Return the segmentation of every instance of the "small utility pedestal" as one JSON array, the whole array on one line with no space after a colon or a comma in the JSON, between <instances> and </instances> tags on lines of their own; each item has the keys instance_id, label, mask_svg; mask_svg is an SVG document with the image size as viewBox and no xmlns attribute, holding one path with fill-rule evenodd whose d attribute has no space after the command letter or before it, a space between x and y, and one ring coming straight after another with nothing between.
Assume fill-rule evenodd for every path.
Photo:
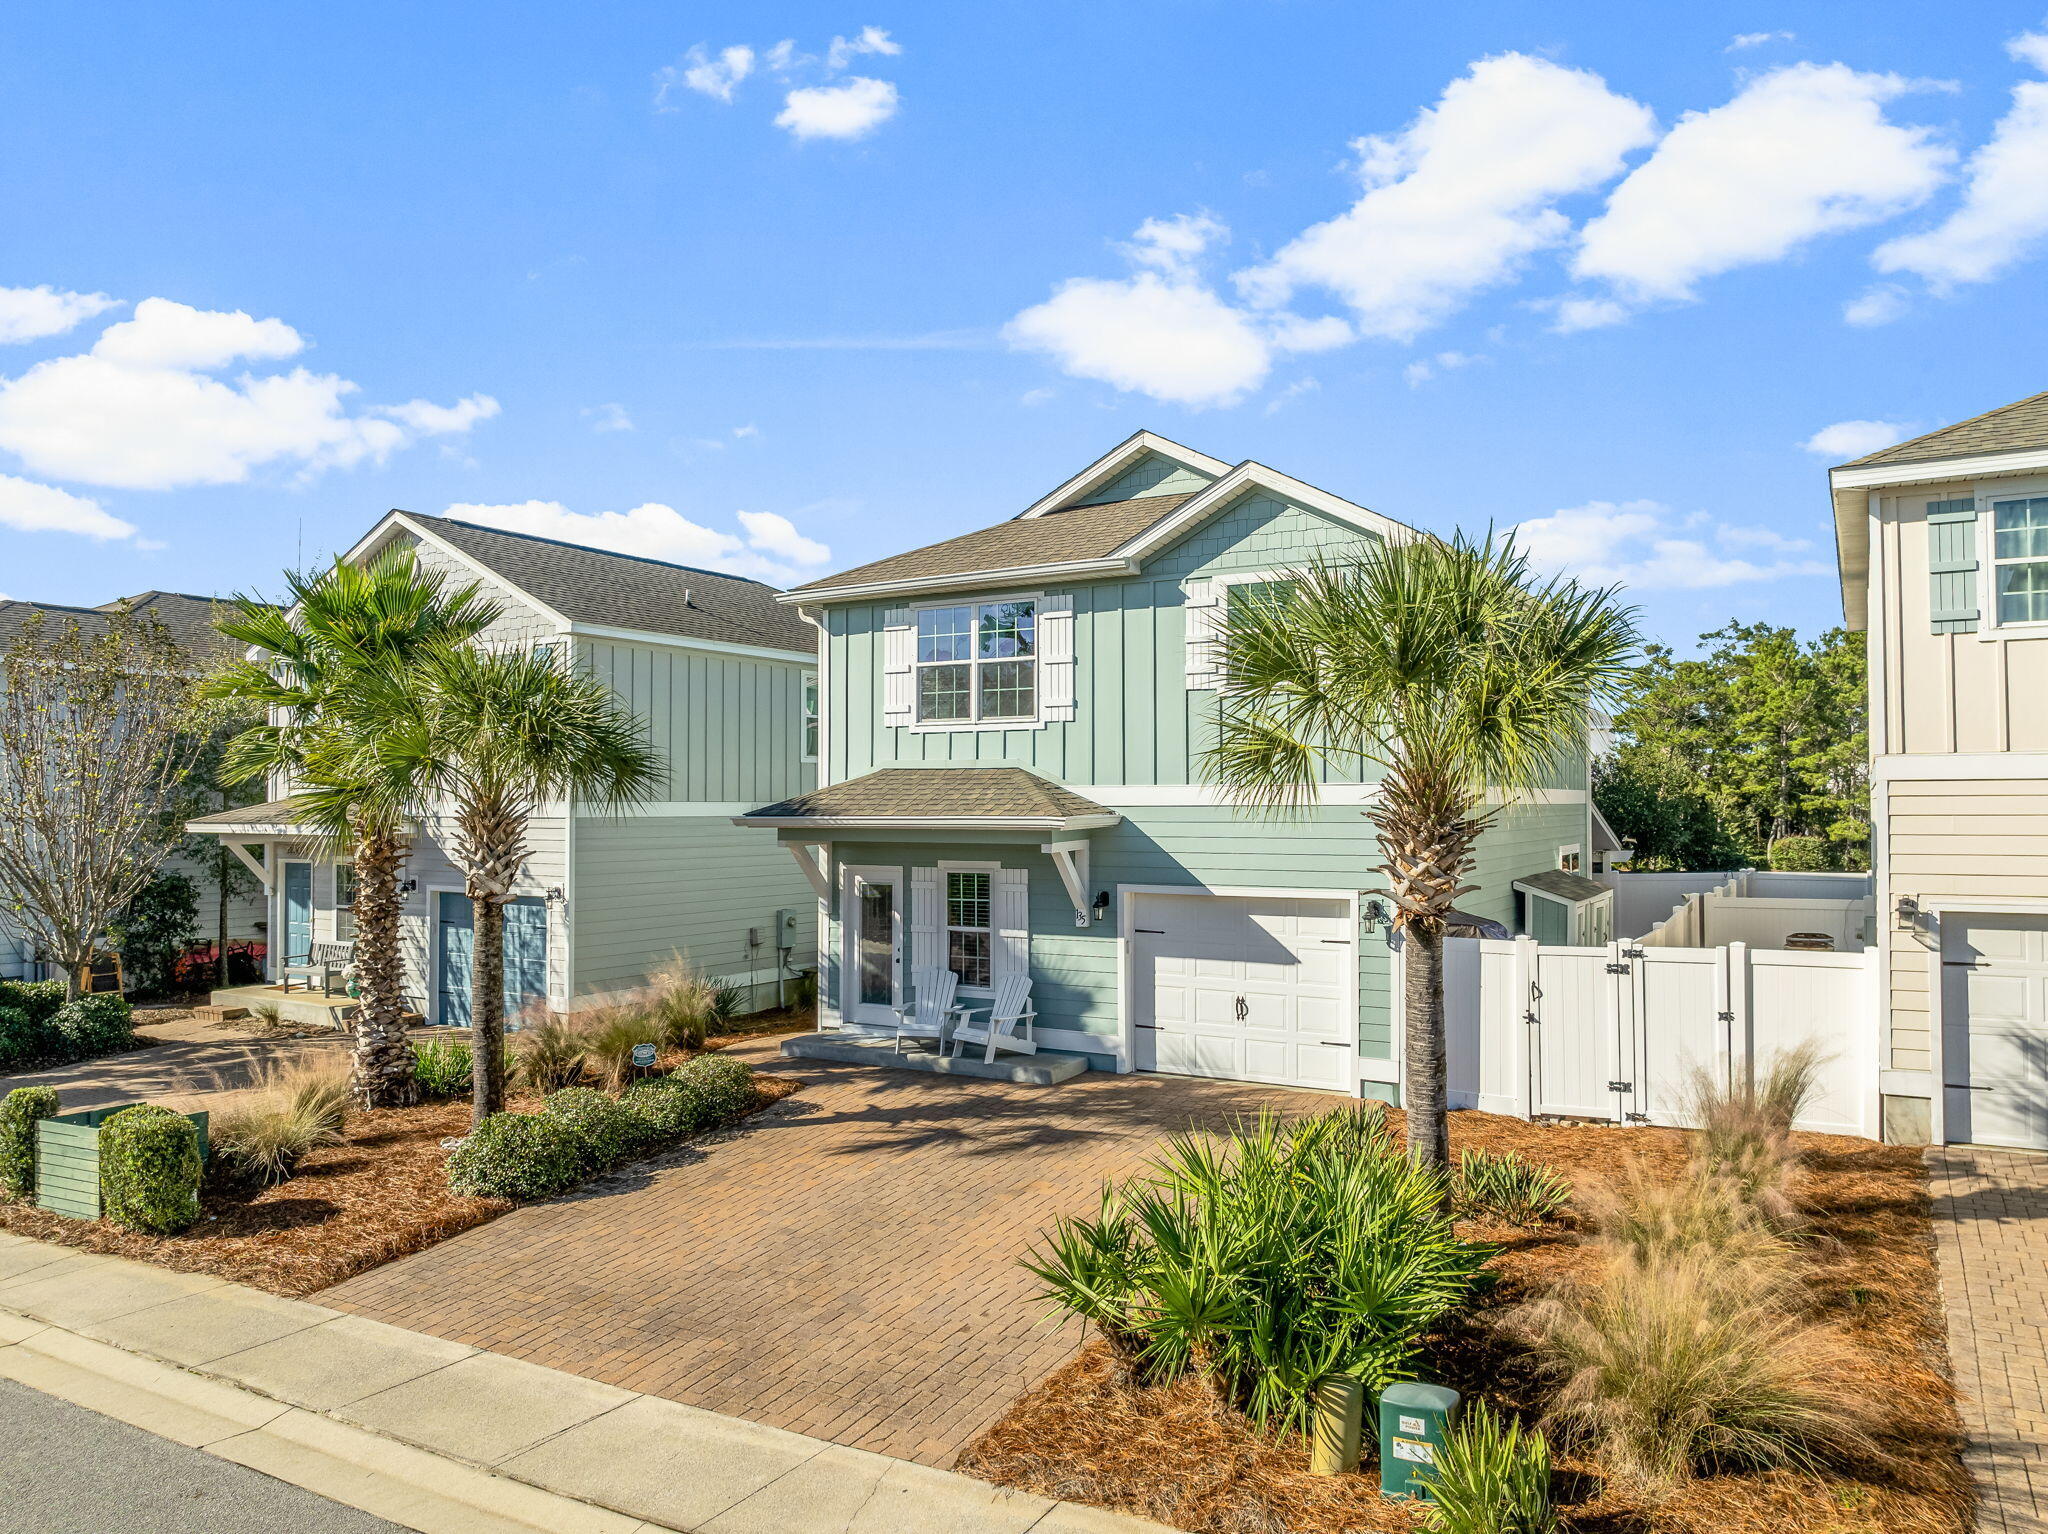
<instances>
[{"instance_id":1,"label":"small utility pedestal","mask_svg":"<svg viewBox=\"0 0 2048 1534\"><path fill-rule=\"evenodd\" d=\"M1379 1450L1381 1489L1383 1496L1418 1499L1427 1497L1426 1488L1418 1473L1435 1467L1437 1454L1456 1415L1461 1396L1447 1387L1404 1381L1387 1387L1379 1399Z\"/></svg>"}]
</instances>

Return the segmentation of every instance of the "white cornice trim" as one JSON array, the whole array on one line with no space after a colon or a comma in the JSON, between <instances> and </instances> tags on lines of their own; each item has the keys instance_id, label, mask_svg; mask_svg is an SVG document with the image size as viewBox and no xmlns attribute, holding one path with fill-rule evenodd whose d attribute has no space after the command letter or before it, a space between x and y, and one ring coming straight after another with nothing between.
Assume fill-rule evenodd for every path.
<instances>
[{"instance_id":1,"label":"white cornice trim","mask_svg":"<svg viewBox=\"0 0 2048 1534\"><path fill-rule=\"evenodd\" d=\"M592 639L620 641L697 650L749 658L791 662L814 667L818 658L815 653L651 632L626 627L570 621L565 631L573 635Z\"/></svg>"},{"instance_id":2,"label":"white cornice trim","mask_svg":"<svg viewBox=\"0 0 2048 1534\"><path fill-rule=\"evenodd\" d=\"M741 815L731 817L734 824L746 827L798 830L854 830L886 832L892 830L1030 831L1087 831L1116 824L1124 818L1118 813L1064 817L935 816L931 817L819 816L774 817Z\"/></svg>"},{"instance_id":3,"label":"white cornice trim","mask_svg":"<svg viewBox=\"0 0 2048 1534\"><path fill-rule=\"evenodd\" d=\"M1120 557L1024 566L853 584L830 588L811 587L778 595L776 601L791 605L913 594L931 591L958 591L1013 584L1042 584L1050 580L1096 578L1136 572L1136 562Z\"/></svg>"},{"instance_id":4,"label":"white cornice trim","mask_svg":"<svg viewBox=\"0 0 2048 1534\"><path fill-rule=\"evenodd\" d=\"M1904 463L1830 469L1830 484L1834 490L1927 483L1955 479L1982 478L2048 470L2048 448Z\"/></svg>"},{"instance_id":5,"label":"white cornice trim","mask_svg":"<svg viewBox=\"0 0 2048 1534\"><path fill-rule=\"evenodd\" d=\"M1035 502L1019 515L1019 520L1041 517L1111 481L1134 461L1150 451L1218 477L1229 472L1230 464L1145 430L1140 430L1067 481Z\"/></svg>"},{"instance_id":6,"label":"white cornice trim","mask_svg":"<svg viewBox=\"0 0 2048 1534\"><path fill-rule=\"evenodd\" d=\"M1876 755L1872 760L1872 778L1891 784L1914 781L1991 780L2034 781L2048 779L2048 752L2009 752L2003 753L1907 754Z\"/></svg>"}]
</instances>

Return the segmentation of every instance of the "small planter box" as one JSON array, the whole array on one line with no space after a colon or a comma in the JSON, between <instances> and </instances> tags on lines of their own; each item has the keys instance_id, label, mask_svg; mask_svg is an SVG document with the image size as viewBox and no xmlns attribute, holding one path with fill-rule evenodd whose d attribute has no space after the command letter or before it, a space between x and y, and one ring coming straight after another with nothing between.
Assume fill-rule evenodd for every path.
<instances>
[{"instance_id":1,"label":"small planter box","mask_svg":"<svg viewBox=\"0 0 2048 1534\"><path fill-rule=\"evenodd\" d=\"M137 1104L124 1103L59 1115L37 1121L35 1156L35 1201L38 1207L68 1218L97 1220L102 1214L99 1154L100 1126L112 1115ZM196 1125L202 1164L208 1157L208 1115L205 1111L184 1115Z\"/></svg>"}]
</instances>

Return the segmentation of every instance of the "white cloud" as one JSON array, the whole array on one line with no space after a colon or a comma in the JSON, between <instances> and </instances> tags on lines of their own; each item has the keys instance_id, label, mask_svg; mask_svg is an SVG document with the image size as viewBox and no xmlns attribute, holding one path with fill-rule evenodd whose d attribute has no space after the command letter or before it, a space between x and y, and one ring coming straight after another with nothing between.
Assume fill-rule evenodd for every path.
<instances>
[{"instance_id":1,"label":"white cloud","mask_svg":"<svg viewBox=\"0 0 2048 1534\"><path fill-rule=\"evenodd\" d=\"M1263 382L1271 366L1271 347L1249 314L1228 304L1198 280L1143 271L1126 280L1075 278L1062 283L1048 300L1016 315L1004 332L1011 345L1048 354L1065 372L1179 404L1194 406L1229 405Z\"/></svg>"},{"instance_id":2,"label":"white cloud","mask_svg":"<svg viewBox=\"0 0 2048 1534\"><path fill-rule=\"evenodd\" d=\"M1889 323L1903 315L1908 309L1907 291L1895 284L1876 284L1844 303L1843 320L1852 326L1873 327Z\"/></svg>"},{"instance_id":3,"label":"white cloud","mask_svg":"<svg viewBox=\"0 0 2048 1534\"><path fill-rule=\"evenodd\" d=\"M1779 536L1760 529L1721 527L1703 514L1683 515L1656 501L1638 500L1620 503L1596 501L1522 523L1512 530L1516 543L1539 567L1571 576L1588 585L1618 584L1641 590L1714 588L1795 576L1831 573L1833 565L1823 560L1783 557L1766 564L1725 553L1726 548L1765 547L1786 555L1796 553L1798 540L1772 542Z\"/></svg>"},{"instance_id":4,"label":"white cloud","mask_svg":"<svg viewBox=\"0 0 2048 1534\"><path fill-rule=\"evenodd\" d=\"M1806 451L1838 463L1863 456L1904 440L1914 428L1899 423L1858 419L1839 422L1823 427L1799 445Z\"/></svg>"},{"instance_id":5,"label":"white cloud","mask_svg":"<svg viewBox=\"0 0 2048 1534\"><path fill-rule=\"evenodd\" d=\"M746 45L730 45L714 56L701 43L691 48L680 65L667 66L657 73L656 107L660 110L675 110L668 103L671 92L678 85L724 103L732 103L737 87L754 71L755 52Z\"/></svg>"},{"instance_id":6,"label":"white cloud","mask_svg":"<svg viewBox=\"0 0 2048 1534\"><path fill-rule=\"evenodd\" d=\"M802 578L793 565L817 566L831 559L829 547L799 534L787 519L772 513L737 513L745 537L699 525L666 504L649 502L623 512L578 513L555 501L532 500L514 504L452 504L445 510L448 517L623 553L784 583Z\"/></svg>"},{"instance_id":7,"label":"white cloud","mask_svg":"<svg viewBox=\"0 0 2048 1534\"><path fill-rule=\"evenodd\" d=\"M1789 31L1760 31L1738 34L1730 40L1723 52L1743 51L1779 41L1791 42L1796 40L1796 35Z\"/></svg>"},{"instance_id":8,"label":"white cloud","mask_svg":"<svg viewBox=\"0 0 2048 1534\"><path fill-rule=\"evenodd\" d=\"M1121 248L1134 265L1152 268L1170 276L1183 277L1191 274L1198 259L1213 246L1228 239L1229 228L1204 210L1195 214L1182 214L1167 218L1147 218Z\"/></svg>"},{"instance_id":9,"label":"white cloud","mask_svg":"<svg viewBox=\"0 0 2048 1534\"><path fill-rule=\"evenodd\" d=\"M745 439L757 437L761 434L758 426L750 423L732 428L732 436L736 439Z\"/></svg>"},{"instance_id":10,"label":"white cloud","mask_svg":"<svg viewBox=\"0 0 2048 1534\"><path fill-rule=\"evenodd\" d=\"M69 494L63 490L0 473L0 524L21 531L57 531L73 533L103 541L125 538L137 532L134 526L108 513L94 500Z\"/></svg>"},{"instance_id":11,"label":"white cloud","mask_svg":"<svg viewBox=\"0 0 2048 1534\"><path fill-rule=\"evenodd\" d=\"M1348 322L1335 316L1305 318L1287 314L1264 316L1269 341L1276 350L1299 353L1327 351L1350 344L1357 339L1357 334Z\"/></svg>"},{"instance_id":12,"label":"white cloud","mask_svg":"<svg viewBox=\"0 0 2048 1534\"><path fill-rule=\"evenodd\" d=\"M893 56L902 54L902 46L892 41L888 32L871 25L865 27L856 38L835 37L827 51L826 66L829 71L836 73L845 69L853 57L861 55L876 55Z\"/></svg>"},{"instance_id":13,"label":"white cloud","mask_svg":"<svg viewBox=\"0 0 2048 1534\"><path fill-rule=\"evenodd\" d=\"M1625 154L1653 138L1654 120L1649 108L1609 91L1599 76L1511 52L1479 61L1397 135L1357 140L1358 172L1367 190L1347 212L1302 233L1265 265L1237 274L1243 291L1258 304L1279 304L1303 287L1326 287L1353 308L1363 333L1405 341L1443 320L1477 292L1510 279L1530 254L1567 238L1570 221L1552 205L1560 198L1599 186L1622 172Z\"/></svg>"},{"instance_id":14,"label":"white cloud","mask_svg":"<svg viewBox=\"0 0 2048 1534\"><path fill-rule=\"evenodd\" d=\"M1264 414L1272 416L1300 397L1319 390L1320 381L1313 377L1303 377L1292 382L1277 392L1265 405Z\"/></svg>"},{"instance_id":15,"label":"white cloud","mask_svg":"<svg viewBox=\"0 0 2048 1534\"><path fill-rule=\"evenodd\" d=\"M61 334L120 302L102 293L84 294L61 290L45 284L30 288L0 288L0 344L22 343Z\"/></svg>"},{"instance_id":16,"label":"white cloud","mask_svg":"<svg viewBox=\"0 0 2048 1534\"><path fill-rule=\"evenodd\" d=\"M1777 261L1814 238L1884 220L1919 204L1942 182L1953 155L1924 129L1887 122L1882 104L1917 87L1897 75L1860 73L1840 64L1796 64L1757 76L1720 108L1686 114L1646 161L1617 186L1602 214L1586 226L1572 267L1576 277L1604 282L1630 304L1691 300L1701 280L1746 265Z\"/></svg>"},{"instance_id":17,"label":"white cloud","mask_svg":"<svg viewBox=\"0 0 2048 1534\"><path fill-rule=\"evenodd\" d=\"M623 405L614 402L601 405L582 408L581 415L590 422L590 429L597 433L621 432L635 430L635 424Z\"/></svg>"},{"instance_id":18,"label":"white cloud","mask_svg":"<svg viewBox=\"0 0 2048 1534\"><path fill-rule=\"evenodd\" d=\"M783 111L775 118L775 124L788 130L800 141L821 138L852 140L865 135L894 115L900 101L894 83L861 76L853 76L836 85L796 88L787 94Z\"/></svg>"},{"instance_id":19,"label":"white cloud","mask_svg":"<svg viewBox=\"0 0 2048 1534\"><path fill-rule=\"evenodd\" d=\"M1889 240L1874 253L1873 263L1879 271L1917 273L1939 292L1958 284L1988 281L2039 250L2048 239L2048 82L2026 81L2014 86L2011 105L1988 140L1970 156L1960 205L1937 228ZM2008 42L2008 51L2016 58L2048 74L2048 34L2025 34Z\"/></svg>"},{"instance_id":20,"label":"white cloud","mask_svg":"<svg viewBox=\"0 0 2048 1534\"><path fill-rule=\"evenodd\" d=\"M1452 371L1489 360L1483 356L1450 350L1440 352L1429 358L1418 359L1404 367L1403 376L1410 389L1415 388L1442 372Z\"/></svg>"},{"instance_id":21,"label":"white cloud","mask_svg":"<svg viewBox=\"0 0 2048 1534\"><path fill-rule=\"evenodd\" d=\"M1019 403L1028 407L1033 407L1049 402L1057 397L1057 390L1050 387L1037 387L1026 391L1019 398Z\"/></svg>"},{"instance_id":22,"label":"white cloud","mask_svg":"<svg viewBox=\"0 0 2048 1534\"><path fill-rule=\"evenodd\" d=\"M305 342L288 324L235 312L206 311L154 297L137 304L134 318L109 326L89 352L42 361L15 378L0 381L0 445L37 473L90 484L146 489L243 482L260 466L285 463L306 472L382 459L423 436L459 433L498 410L490 398L477 395L446 408L420 400L349 415L343 403L358 387L344 378L297 368L282 374L243 373L230 382L206 375L237 359L275 360L296 355Z\"/></svg>"}]
</instances>

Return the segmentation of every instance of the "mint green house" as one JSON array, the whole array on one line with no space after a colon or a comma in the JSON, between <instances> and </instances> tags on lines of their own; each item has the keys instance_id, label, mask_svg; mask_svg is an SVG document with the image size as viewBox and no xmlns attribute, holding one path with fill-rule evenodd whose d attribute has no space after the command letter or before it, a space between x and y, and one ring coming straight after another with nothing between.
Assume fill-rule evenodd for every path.
<instances>
[{"instance_id":1,"label":"mint green house","mask_svg":"<svg viewBox=\"0 0 2048 1534\"><path fill-rule=\"evenodd\" d=\"M823 709L818 788L754 808L736 823L774 830L817 895L822 1029L890 1030L920 968L950 967L965 998L988 995L1005 974L1029 974L1042 1047L1081 1054L1097 1069L1186 1073L1394 1099L1400 1081L1390 1000L1399 970L1367 807L1371 781L1330 781L1313 811L1278 820L1240 811L1202 780L1201 754L1214 737L1219 627L1234 594L1320 558L1342 560L1416 531L1254 461L1232 465L1142 431L1008 520L786 592L819 631ZM1516 882L1589 867L1589 810L1582 762L1559 788L1509 806L1483 842L1478 891L1464 902L1472 922L1522 930L1564 883L1545 878L1534 895ZM1604 890L1567 910L1562 939L1593 931Z\"/></svg>"},{"instance_id":2,"label":"mint green house","mask_svg":"<svg viewBox=\"0 0 2048 1534\"><path fill-rule=\"evenodd\" d=\"M648 802L614 815L571 802L549 806L529 823L529 858L506 918L506 995L510 1009L570 1010L637 985L676 951L742 990L748 1008L770 1006L814 960L816 899L808 882L769 838L735 828L730 817L771 797L799 793L816 782L815 632L762 582L433 516L391 511L344 558L364 562L397 545L456 584L477 583L502 612L483 644L548 648L606 680L666 759L666 782ZM273 802L195 819L188 829L219 836L263 878L269 908L269 979L283 979L281 963L353 938L352 869L296 822L287 784L275 784ZM427 813L414 828L402 920L409 998L429 1022L466 1025L470 1014L471 906L447 849L453 834L445 814ZM312 1021L333 1009L318 991L279 997L274 986L216 993L216 1001L242 1005L268 1000Z\"/></svg>"}]
</instances>

